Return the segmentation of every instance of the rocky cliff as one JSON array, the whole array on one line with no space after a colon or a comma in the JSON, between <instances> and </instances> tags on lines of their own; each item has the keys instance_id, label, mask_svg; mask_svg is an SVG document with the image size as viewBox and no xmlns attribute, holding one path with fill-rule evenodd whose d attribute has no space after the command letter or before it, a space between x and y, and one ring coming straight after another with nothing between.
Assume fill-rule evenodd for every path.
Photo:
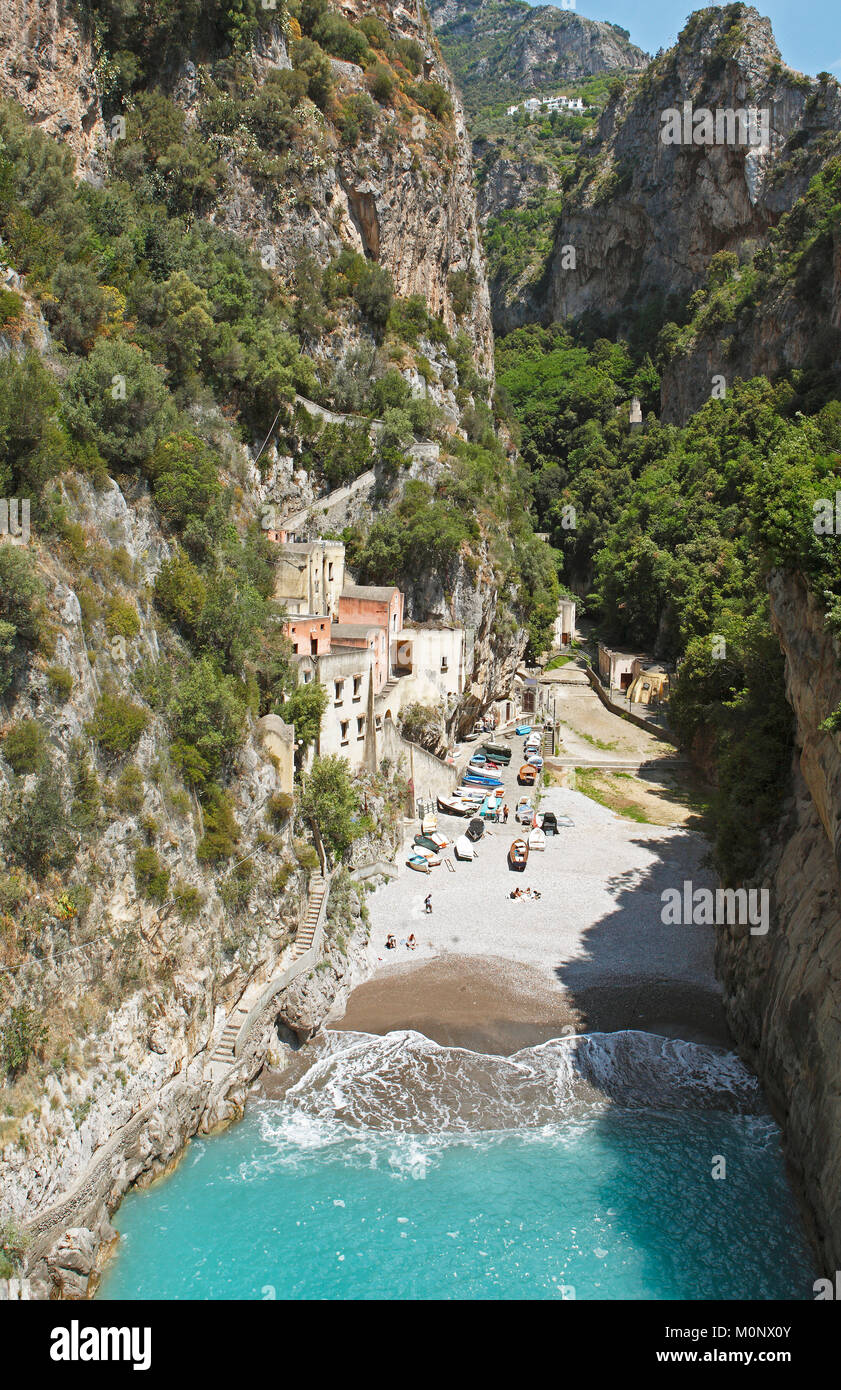
<instances>
[{"instance_id":1,"label":"rocky cliff","mask_svg":"<svg viewBox=\"0 0 841 1390\"><path fill-rule=\"evenodd\" d=\"M150 364L149 388L165 417L213 467L206 495L222 505L203 540L173 527L178 498L166 513L144 450L109 453L110 472L90 444L38 479L21 583L34 614L26 649L17 650L0 693L0 798L4 834L0 864L0 1143L4 1173L0 1234L5 1249L11 1227L29 1233L29 1270L36 1295L83 1296L113 1235L108 1219L127 1187L167 1169L191 1135L239 1114L253 1076L278 1047L277 1020L304 1037L325 1018L363 960L366 931L361 895L346 885L330 897L321 958L260 1004L292 968L318 855L259 725L260 697L252 661L234 658L213 677L243 716L242 741L207 795L173 752L171 675L197 671L202 661L182 618L165 617L156 583L179 555L245 555L260 567L259 521L265 504L307 508L322 489L300 463L314 430L296 416L293 386L276 360L280 388L259 428L244 423L227 393L244 340L234 347L213 387L179 393L160 345L140 347L124 291L107 292L113 316L73 339L50 335L65 304L50 288L50 264L22 275L5 258L0 367L32 370L48 417L58 409L62 391L104 343ZM176 241L201 218L258 252L264 271L230 252L232 298L275 277L263 305L285 315L280 342L314 386L355 350L373 364L364 385L388 370L438 412L441 444L466 445L462 414L484 410L476 430L494 433L487 399L494 374L488 291L478 237L469 148L457 94L419 6L380 5L377 41L392 55L382 102L373 102L361 65L326 56L331 96L324 111L295 88L295 116L277 74L290 74L290 44L278 28L265 27L236 64L243 100L282 110L271 131L284 145L283 160L270 161L246 125L225 117L231 54L182 49L159 75L163 91L116 100L108 55L60 5L1 1L0 93L75 156L75 177L95 190L147 180L149 201L169 196L165 179L150 171L138 108L182 132L182 151L212 150L213 208L185 206ZM446 576L415 569L410 611L465 619L477 632L473 681L462 714L470 722L512 674L526 638L499 615L498 573L507 573L503 543L485 518ZM309 255L318 271L354 250L350 265L383 267L396 297L423 321L390 338L345 294L303 321L300 264ZM398 789L368 777L363 795L374 822L371 859L391 857L399 841ZM410 457L402 477L387 479L366 521L395 503L417 472ZM49 195L27 214L21 254L31 252L30 229L50 206ZM234 1066L226 1048L258 1012ZM104 396L125 400L126 379L108 374ZM55 166L65 210L79 187ZM266 628L257 660L282 661ZM82 263L88 295L100 292L86 251ZM210 308L212 302L183 274L177 285ZM71 436L56 422L44 426L51 447ZM420 472L439 450L428 439L419 446ZM431 486L447 485L449 466L428 471ZM4 662L16 629L1 622ZM37 846L26 818L43 809ZM32 744L17 758L9 732ZM191 322L213 333L205 308ZM30 439L24 430L14 443L23 458ZM280 420L257 465L257 446ZM364 8L348 3L344 19L358 19ZM516 585L504 578L505 597L516 603ZM194 597L205 584L193 568Z\"/></svg>"},{"instance_id":2,"label":"rocky cliff","mask_svg":"<svg viewBox=\"0 0 841 1390\"><path fill-rule=\"evenodd\" d=\"M474 105L484 92L497 101L510 95L530 94L553 85L575 83L594 75L644 67L647 55L630 42L629 33L616 25L591 19L548 5L534 7L512 0L432 0L428 7L445 55L468 101Z\"/></svg>"},{"instance_id":3,"label":"rocky cliff","mask_svg":"<svg viewBox=\"0 0 841 1390\"><path fill-rule=\"evenodd\" d=\"M586 153L578 183L571 189L555 235L556 252L545 284L521 313L521 322L533 317L560 320L591 314L624 326L649 302L683 302L704 283L712 256L731 251L742 264L752 259L782 215L792 207L833 145L841 116L841 97L836 83L809 78L784 67L768 21L753 8L737 5L694 13L674 48L656 58L643 74L632 77L604 111L595 141ZM688 101L693 111L754 108L768 115L759 143L663 143L663 112L682 109ZM769 313L751 351L746 351L743 369L796 359L802 347L800 324L788 327ZM697 390L687 386L683 400L677 380L684 368L678 363L664 385L664 412L669 419L683 418L700 403ZM563 252L564 247L575 248L575 263ZM703 360L702 376L714 362Z\"/></svg>"},{"instance_id":4,"label":"rocky cliff","mask_svg":"<svg viewBox=\"0 0 841 1390\"><path fill-rule=\"evenodd\" d=\"M88 172L96 166L107 136L102 114L96 58L90 36L85 33L62 0L0 0L0 93L12 97L42 130L65 141L74 152L80 172Z\"/></svg>"},{"instance_id":5,"label":"rocky cliff","mask_svg":"<svg viewBox=\"0 0 841 1390\"><path fill-rule=\"evenodd\" d=\"M760 1076L785 1135L786 1151L821 1260L820 1274L831 1276L841 1260L841 891L841 752L838 736L821 730L821 724L841 703L841 663L837 640L825 629L823 608L799 576L777 573L770 582L772 620L786 658L786 690L796 718L796 749L791 796L757 873L756 883L769 889L772 917L768 936L750 936L744 928L718 928L717 959L730 1024L744 1054Z\"/></svg>"}]
</instances>

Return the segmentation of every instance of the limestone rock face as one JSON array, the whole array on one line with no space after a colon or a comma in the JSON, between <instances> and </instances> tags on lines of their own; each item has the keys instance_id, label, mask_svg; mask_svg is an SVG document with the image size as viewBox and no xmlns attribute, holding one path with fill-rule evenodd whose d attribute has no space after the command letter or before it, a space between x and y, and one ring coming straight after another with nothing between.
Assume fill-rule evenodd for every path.
<instances>
[{"instance_id":1,"label":"limestone rock face","mask_svg":"<svg viewBox=\"0 0 841 1390\"><path fill-rule=\"evenodd\" d=\"M105 147L106 136L95 72L95 58L89 38L59 0L0 0L0 94L17 102L45 133L65 140L72 149L81 173L89 174L94 171Z\"/></svg>"},{"instance_id":2,"label":"limestone rock face","mask_svg":"<svg viewBox=\"0 0 841 1390\"><path fill-rule=\"evenodd\" d=\"M757 883L770 890L771 926L767 936L749 936L747 928L718 928L717 959L729 1021L744 1054L758 1072L775 1113L785 1128L787 1157L796 1176L808 1224L826 1265L817 1272L828 1275L841 1261L841 984L841 749L838 736L820 731L820 724L841 702L841 668L836 640L824 630L821 607L800 577L775 575L770 586L773 622L785 653L787 695L796 717L796 751L792 794L757 876Z\"/></svg>"},{"instance_id":3,"label":"limestone rock face","mask_svg":"<svg viewBox=\"0 0 841 1390\"><path fill-rule=\"evenodd\" d=\"M733 33L724 10L707 10L693 16L675 47L657 58L643 75L634 76L603 112L593 153L597 157L573 190L557 227L554 258L545 284L518 311L520 323L534 317L561 321L591 311L625 320L649 300L667 293L683 298L704 283L710 259L723 249L747 259L796 198L804 192L817 164L810 145L839 126L841 98L836 88L822 93L818 82L784 68L768 21L749 7ZM662 139L664 111L682 108L688 101L693 111L755 108L768 112L768 138L760 143L667 144ZM700 400L681 359L663 387L664 418L681 420L710 394L709 367L701 347L698 375L706 380ZM563 263L562 247L575 247L575 267ZM765 326L766 346L783 328ZM795 357L799 349L796 324L789 344ZM758 341L755 355L758 364L763 352Z\"/></svg>"},{"instance_id":4,"label":"limestone rock face","mask_svg":"<svg viewBox=\"0 0 841 1390\"><path fill-rule=\"evenodd\" d=\"M213 217L264 254L271 250L277 270L289 277L302 250L310 253L324 266L346 243L389 269L398 295L423 294L432 313L441 316L451 334L464 328L475 347L477 368L486 376L493 376L493 347L488 290L479 239L471 174L471 153L458 94L434 44L431 29L419 11L392 4L384 16L394 37L417 41L425 52L424 77L441 83L450 94L455 114L446 134L432 117L416 116L407 144L394 110L381 110L372 134L349 150L315 110L307 112L302 146L282 187L259 190L244 170L235 148L223 153L228 175L227 190ZM46 132L63 140L73 149L80 174L94 178L107 146L108 132L102 120L94 54L89 40L59 0L0 0L0 93L18 102ZM279 28L263 32L250 57L257 84L273 69L291 66ZM193 122L200 99L200 75L195 63L186 59L177 73L160 75ZM364 89L362 70L352 63L333 62L333 73L338 99ZM453 307L449 276L461 270L472 277L471 303L459 319ZM343 7L350 17L360 18L368 7L351 3Z\"/></svg>"},{"instance_id":5,"label":"limestone rock face","mask_svg":"<svg viewBox=\"0 0 841 1390\"><path fill-rule=\"evenodd\" d=\"M575 83L592 74L643 67L647 56L629 41L627 32L610 23L585 18L572 11L549 5L533 8L525 4L493 0L430 0L428 10L447 54L449 38L470 41L464 66L453 57L456 76L468 86L469 78L516 85L518 91L528 92L543 88L549 83Z\"/></svg>"}]
</instances>

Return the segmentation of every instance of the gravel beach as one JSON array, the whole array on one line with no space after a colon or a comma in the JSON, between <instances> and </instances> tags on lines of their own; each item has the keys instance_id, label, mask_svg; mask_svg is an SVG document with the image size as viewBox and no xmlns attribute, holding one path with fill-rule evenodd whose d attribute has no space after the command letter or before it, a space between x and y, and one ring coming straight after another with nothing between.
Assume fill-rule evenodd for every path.
<instances>
[{"instance_id":1,"label":"gravel beach","mask_svg":"<svg viewBox=\"0 0 841 1390\"><path fill-rule=\"evenodd\" d=\"M726 1045L728 1037L713 969L713 928L662 924L661 892L690 880L695 887L716 885L704 862L709 846L697 831L629 822L580 793L560 786L543 789L539 808L570 816L575 825L547 838L545 852L531 851L525 873L511 872L506 856L517 831L512 812L523 791L515 782L522 740L515 737L512 764L504 773L505 793L511 812L508 825L488 824L474 863L457 862L448 848L455 872L443 864L426 876L410 870L400 858L400 875L371 894L371 977L352 992L345 1014L330 1026L376 1032L412 1026L439 1040L506 1052L564 1031L604 1031L632 1027ZM439 815L439 827L452 841L466 829L464 819ZM511 900L509 893L516 885L541 892L540 899ZM397 950L384 949L388 932L397 937ZM426 893L432 893L432 915L423 912ZM413 932L418 942L414 953L404 944Z\"/></svg>"}]
</instances>

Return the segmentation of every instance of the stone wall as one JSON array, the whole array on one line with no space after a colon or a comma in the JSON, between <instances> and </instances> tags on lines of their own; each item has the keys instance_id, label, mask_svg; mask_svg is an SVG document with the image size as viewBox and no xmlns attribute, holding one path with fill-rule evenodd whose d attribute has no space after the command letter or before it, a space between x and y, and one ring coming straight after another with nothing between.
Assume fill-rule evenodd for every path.
<instances>
[{"instance_id":1,"label":"stone wall","mask_svg":"<svg viewBox=\"0 0 841 1390\"><path fill-rule=\"evenodd\" d=\"M413 780L415 799L434 800L438 795L447 796L452 792L456 781L456 770L421 747L403 738L392 720L386 719L381 732L377 736L377 747L378 763L384 758L390 759L399 773Z\"/></svg>"}]
</instances>

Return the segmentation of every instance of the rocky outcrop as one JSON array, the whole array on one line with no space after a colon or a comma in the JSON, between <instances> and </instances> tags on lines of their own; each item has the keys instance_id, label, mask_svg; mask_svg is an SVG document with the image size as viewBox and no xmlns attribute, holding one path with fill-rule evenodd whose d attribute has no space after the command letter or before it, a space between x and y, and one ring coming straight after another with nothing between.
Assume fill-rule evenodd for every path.
<instances>
[{"instance_id":1,"label":"rocky outcrop","mask_svg":"<svg viewBox=\"0 0 841 1390\"><path fill-rule=\"evenodd\" d=\"M486 175L480 180L477 192L477 205L480 221L484 224L487 218L523 205L531 200L542 189L559 187L559 181L549 166L529 159L517 160L503 156L498 158L488 167ZM483 141L474 141L474 155L478 161L487 152L487 144Z\"/></svg>"},{"instance_id":2,"label":"rocky outcrop","mask_svg":"<svg viewBox=\"0 0 841 1390\"><path fill-rule=\"evenodd\" d=\"M670 294L677 303L704 283L709 262L716 253L727 249L743 260L752 254L781 216L804 191L817 164L805 154L841 120L841 94L835 85L823 92L818 82L784 68L768 21L746 6L735 21L728 8L700 11L692 17L675 48L660 56L605 107L589 164L560 221L543 302L523 307L525 319L532 310L547 320L563 320L591 313L626 324L646 302ZM768 112L768 139L759 144L663 144L663 111L683 108L683 102L712 111L753 107ZM575 247L574 267L562 248Z\"/></svg>"},{"instance_id":3,"label":"rocky outcrop","mask_svg":"<svg viewBox=\"0 0 841 1390\"><path fill-rule=\"evenodd\" d=\"M757 1071L785 1135L786 1152L824 1274L830 1275L841 1264L841 746L838 735L822 731L821 722L841 704L841 661L837 641L824 627L822 608L801 577L776 574L770 584L772 619L786 657L786 688L796 719L796 751L792 793L756 878L771 893L771 928L766 936L751 936L745 928L718 928L717 959L729 1022L746 1058Z\"/></svg>"},{"instance_id":4,"label":"rocky outcrop","mask_svg":"<svg viewBox=\"0 0 841 1390\"><path fill-rule=\"evenodd\" d=\"M628 32L613 24L585 18L570 10L563 10L552 5L533 7L513 0L430 0L428 8L443 49L466 95L478 85L496 86L497 97L512 88L527 94L553 84L574 83L594 74L643 68L647 55L630 42Z\"/></svg>"},{"instance_id":5,"label":"rocky outcrop","mask_svg":"<svg viewBox=\"0 0 841 1390\"><path fill-rule=\"evenodd\" d=\"M16 101L45 133L63 139L73 151L80 173L90 174L97 167L106 143L106 130L103 120L97 80L95 56L89 36L83 32L66 3L61 0L0 0L0 95Z\"/></svg>"},{"instance_id":6,"label":"rocky outcrop","mask_svg":"<svg viewBox=\"0 0 841 1390\"><path fill-rule=\"evenodd\" d=\"M388 268L398 295L423 294L432 313L441 316L452 334L462 327L473 340L480 372L493 376L493 348L489 300L471 180L471 152L458 95L420 11L393 4L383 13L393 37L418 41L425 51L424 74L449 90L454 115L445 127L421 113L412 118L406 130L397 110L382 110L372 134L350 149L340 143L335 131L313 110L308 113L301 143L282 188L259 186L246 174L236 140L219 141L228 179L226 192L214 214L215 220L266 254L271 246L278 272L290 278L302 250L324 265L347 244ZM0 0L0 94L17 101L46 132L65 141L76 155L79 174L94 177L106 150L108 130L103 122L95 56L89 39L60 0ZM200 101L201 69L186 56L177 70L160 76L193 121ZM280 29L264 30L251 53L252 70L258 85L272 69L291 66ZM333 61L333 74L338 99L365 90L362 69L353 64ZM473 288L469 306L458 316L453 306L449 277L460 270L470 275ZM350 2L342 7L349 17L358 18L371 7Z\"/></svg>"}]
</instances>

